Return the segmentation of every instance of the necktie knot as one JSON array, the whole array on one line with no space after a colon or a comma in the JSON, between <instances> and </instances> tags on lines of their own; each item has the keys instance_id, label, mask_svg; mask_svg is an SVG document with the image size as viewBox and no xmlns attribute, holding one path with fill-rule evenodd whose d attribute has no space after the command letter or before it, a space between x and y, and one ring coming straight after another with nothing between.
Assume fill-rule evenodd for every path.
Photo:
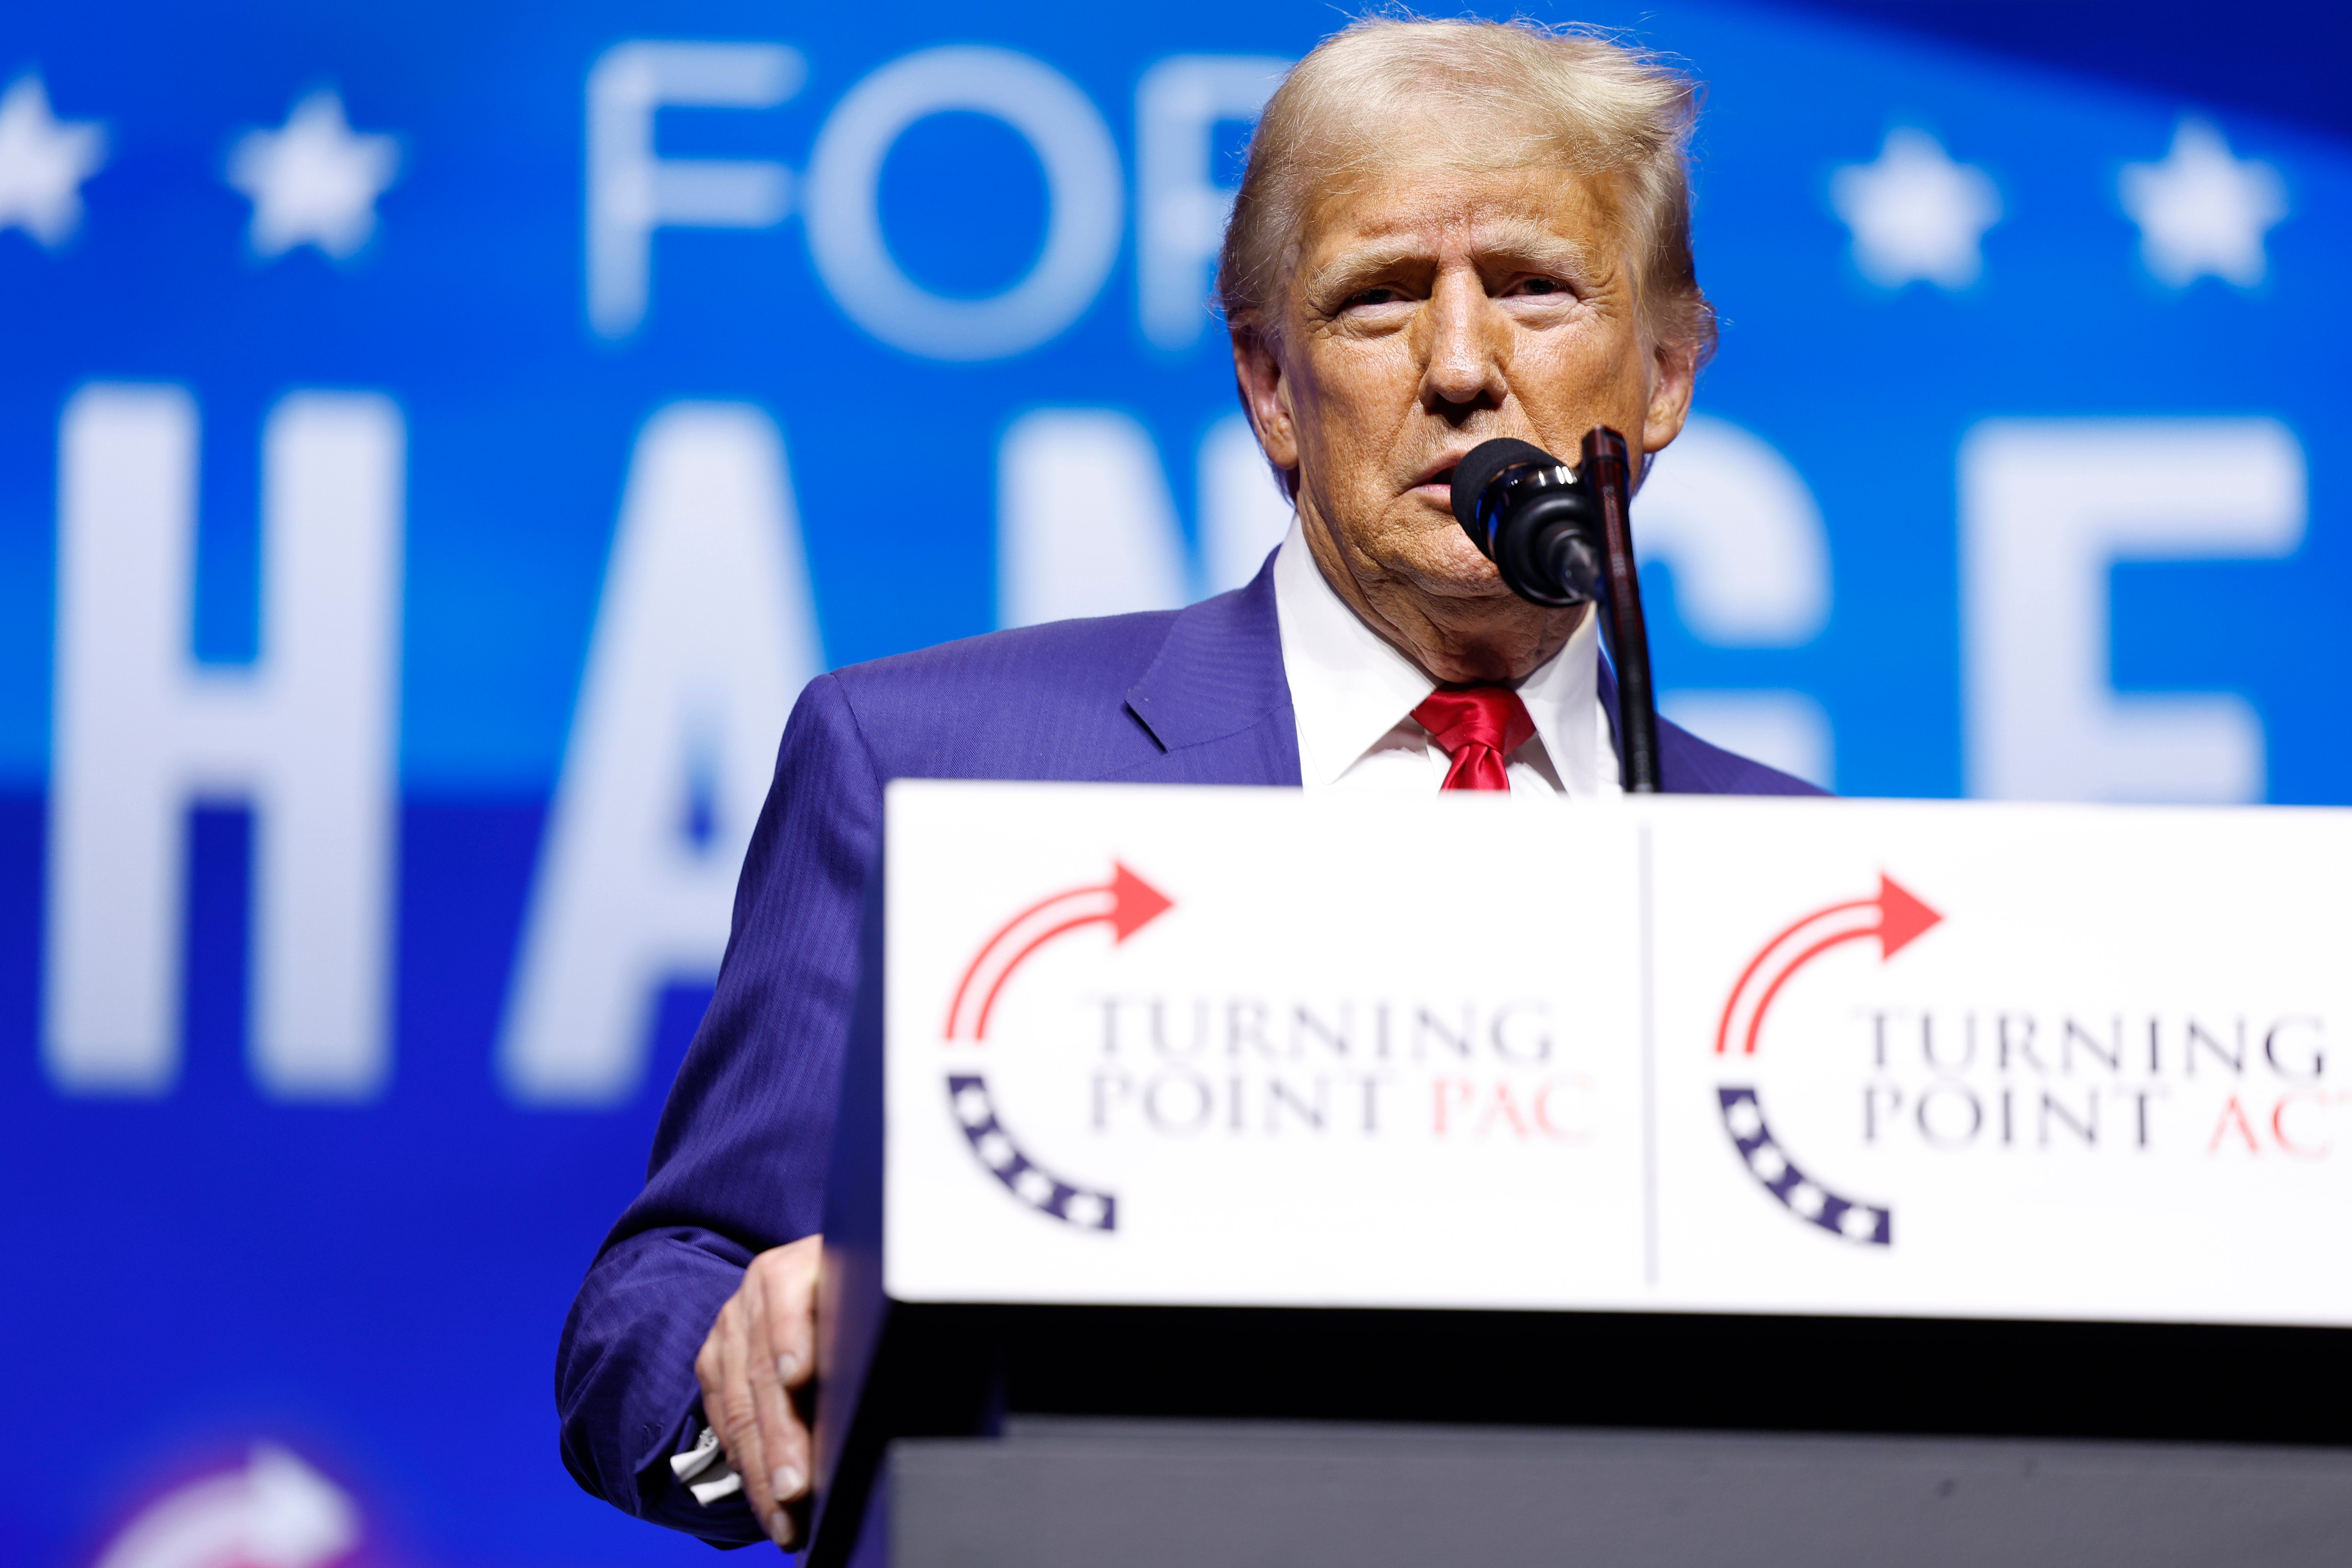
<instances>
[{"instance_id":1,"label":"necktie knot","mask_svg":"<svg viewBox=\"0 0 2352 1568\"><path fill-rule=\"evenodd\" d=\"M1506 758L1534 735L1535 726L1517 691L1502 687L1484 686L1434 691L1413 710L1412 716L1450 756L1450 767L1441 788L1447 790L1506 791L1508 787Z\"/></svg>"}]
</instances>

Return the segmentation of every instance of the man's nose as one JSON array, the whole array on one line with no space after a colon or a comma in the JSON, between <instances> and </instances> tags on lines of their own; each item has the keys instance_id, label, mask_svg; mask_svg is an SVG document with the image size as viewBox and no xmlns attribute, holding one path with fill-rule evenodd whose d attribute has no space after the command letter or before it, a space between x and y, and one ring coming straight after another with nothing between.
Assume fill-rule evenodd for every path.
<instances>
[{"instance_id":1,"label":"man's nose","mask_svg":"<svg viewBox=\"0 0 2352 1568\"><path fill-rule=\"evenodd\" d=\"M1480 279L1466 270L1443 275L1428 304L1429 336L1423 393L1437 412L1449 408L1458 412L1498 406L1507 392L1500 355L1504 353L1499 316Z\"/></svg>"}]
</instances>

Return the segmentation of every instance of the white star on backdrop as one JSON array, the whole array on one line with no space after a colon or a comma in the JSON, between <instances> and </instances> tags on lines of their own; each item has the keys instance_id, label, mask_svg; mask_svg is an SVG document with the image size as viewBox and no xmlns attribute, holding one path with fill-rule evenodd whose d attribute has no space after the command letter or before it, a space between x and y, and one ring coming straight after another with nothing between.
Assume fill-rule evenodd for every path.
<instances>
[{"instance_id":1,"label":"white star on backdrop","mask_svg":"<svg viewBox=\"0 0 2352 1568\"><path fill-rule=\"evenodd\" d=\"M1948 289L1961 289L1976 280L1981 271L1980 237L2001 217L2001 203L1992 180L1979 167L1954 163L1932 135L1908 127L1890 130L1875 163L1840 167L1830 183L1832 205L1852 231L1854 262L1864 277L1884 288L1898 289L1914 280L1927 280Z\"/></svg>"},{"instance_id":2,"label":"white star on backdrop","mask_svg":"<svg viewBox=\"0 0 2352 1568\"><path fill-rule=\"evenodd\" d=\"M2234 158L2220 132L2201 120L2185 119L2179 124L2168 156L2160 163L2126 164L2121 172L2118 190L2123 207L2141 229L2141 255L2149 273L2168 285L2181 289L2210 273L2244 289L2259 283L2266 272L2264 235L2288 213L2284 183L2270 163Z\"/></svg>"},{"instance_id":3,"label":"white star on backdrop","mask_svg":"<svg viewBox=\"0 0 2352 1568\"><path fill-rule=\"evenodd\" d=\"M337 259L348 258L366 244L376 226L375 201L395 178L401 155L394 137L352 132L336 93L321 89L295 104L282 131L250 131L239 139L230 155L226 181L251 199L254 208L248 240L256 255L272 258L307 243Z\"/></svg>"},{"instance_id":4,"label":"white star on backdrop","mask_svg":"<svg viewBox=\"0 0 2352 1568\"><path fill-rule=\"evenodd\" d=\"M18 77L0 98L0 230L20 226L45 247L54 249L69 238L79 226L83 208L79 187L105 163L107 136L103 125L95 121L59 121L54 118L41 78L27 73Z\"/></svg>"}]
</instances>

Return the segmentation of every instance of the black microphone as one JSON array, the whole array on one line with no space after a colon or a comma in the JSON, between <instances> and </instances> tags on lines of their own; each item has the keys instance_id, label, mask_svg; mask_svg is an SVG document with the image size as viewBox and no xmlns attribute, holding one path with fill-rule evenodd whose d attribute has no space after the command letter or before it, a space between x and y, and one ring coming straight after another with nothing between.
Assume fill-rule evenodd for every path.
<instances>
[{"instance_id":1,"label":"black microphone","mask_svg":"<svg viewBox=\"0 0 2352 1568\"><path fill-rule=\"evenodd\" d=\"M1660 789L1654 691L1629 521L1631 463L1624 437L1607 426L1596 426L1583 439L1580 464L1571 467L1528 442L1507 438L1486 441L1465 457L1454 469L1450 499L1455 520L1516 595L1537 605L1559 608L1599 600L1617 678L1622 783L1628 793L1657 793Z\"/></svg>"}]
</instances>

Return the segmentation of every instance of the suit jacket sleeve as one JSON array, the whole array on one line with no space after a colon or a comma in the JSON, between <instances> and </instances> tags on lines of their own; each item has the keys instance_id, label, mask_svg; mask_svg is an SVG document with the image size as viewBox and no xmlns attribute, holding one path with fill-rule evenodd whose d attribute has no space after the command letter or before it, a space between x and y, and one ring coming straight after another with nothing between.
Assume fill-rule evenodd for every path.
<instances>
[{"instance_id":1,"label":"suit jacket sleeve","mask_svg":"<svg viewBox=\"0 0 2352 1568\"><path fill-rule=\"evenodd\" d=\"M666 1461L700 1415L693 1358L753 1255L819 1229L840 1068L857 974L857 942L865 885L880 844L881 780L837 679L826 675L805 689L786 728L771 791L749 847L714 998L682 1064L658 1125L646 1187L610 1233L581 1287L559 1347L556 1379L564 1463L583 1487L628 1511L727 1544L764 1539L740 1497L706 1510L671 1479Z\"/></svg>"}]
</instances>

